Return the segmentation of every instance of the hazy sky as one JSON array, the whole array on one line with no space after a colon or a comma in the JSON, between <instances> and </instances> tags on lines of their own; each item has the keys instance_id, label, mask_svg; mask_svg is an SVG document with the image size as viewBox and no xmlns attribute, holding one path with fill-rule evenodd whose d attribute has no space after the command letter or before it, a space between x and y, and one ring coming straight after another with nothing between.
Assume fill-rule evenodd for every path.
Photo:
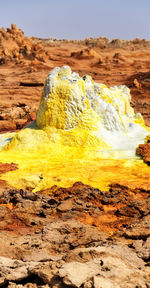
<instances>
[{"instance_id":1,"label":"hazy sky","mask_svg":"<svg viewBox=\"0 0 150 288\"><path fill-rule=\"evenodd\" d=\"M150 40L150 0L0 0L0 27L10 27L11 23L15 23L20 28L24 31L26 36L34 36L46 38L53 37L71 39L82 39L88 37L97 37L104 36L110 38L133 39L137 37L140 38L145 38Z\"/></svg>"}]
</instances>

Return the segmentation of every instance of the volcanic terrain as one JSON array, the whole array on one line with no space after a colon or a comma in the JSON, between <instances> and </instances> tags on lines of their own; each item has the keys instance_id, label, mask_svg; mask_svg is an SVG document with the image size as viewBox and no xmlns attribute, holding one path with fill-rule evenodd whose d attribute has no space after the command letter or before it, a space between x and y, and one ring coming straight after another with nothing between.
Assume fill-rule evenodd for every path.
<instances>
[{"instance_id":1,"label":"volcanic terrain","mask_svg":"<svg viewBox=\"0 0 150 288\"><path fill-rule=\"evenodd\" d=\"M148 167L150 163L150 144L148 138L147 143L139 145L137 152L147 164L140 164L135 170L127 166L122 169L117 158L112 165L112 180L109 175L109 186L105 189L99 189L103 186L103 178L111 168L111 162L107 167L107 160L102 160L104 165L100 169L99 185L97 187L84 183L84 176L82 182L75 181L65 188L61 186L61 170L58 165L57 169L60 170L60 176L53 180L57 184L33 193L33 187L22 184L22 187L16 188L13 177L7 181L1 178L10 171L17 172L22 164L11 163L5 159L0 164L0 281L0 287L18 288L27 287L34 288L38 287L69 288L75 287L92 288L139 288L150 288L150 179ZM0 134L18 131L36 119L36 112L38 108L45 79L50 70L57 66L69 65L73 71L77 72L82 76L88 74L97 82L105 84L109 87L116 85L126 85L130 88L132 100L131 105L137 113L141 113L146 125L150 127L150 43L144 39L135 39L131 41L121 41L117 39L112 40L102 37L96 39L90 38L80 41L49 39L38 39L34 37L25 37L23 32L13 24L9 29L0 28ZM72 174L72 166L67 165L68 176ZM115 183L113 171L118 175ZM42 183L43 177L40 173L38 177ZM86 169L92 169L87 161ZM75 170L80 174L80 165Z\"/></svg>"}]
</instances>

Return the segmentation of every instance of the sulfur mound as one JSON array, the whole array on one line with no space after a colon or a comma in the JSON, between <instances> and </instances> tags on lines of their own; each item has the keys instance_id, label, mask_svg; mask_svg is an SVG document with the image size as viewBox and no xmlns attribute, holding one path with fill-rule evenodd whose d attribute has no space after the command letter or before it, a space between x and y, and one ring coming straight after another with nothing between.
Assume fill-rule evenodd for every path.
<instances>
[{"instance_id":1,"label":"sulfur mound","mask_svg":"<svg viewBox=\"0 0 150 288\"><path fill-rule=\"evenodd\" d=\"M7 173L1 178L10 182L17 188L33 187L35 191L47 188L59 183L62 187L67 187L78 181L103 189L108 189L108 185L114 181L124 185L123 179L129 180L133 187L140 187L140 185L148 185L149 169L136 154L136 149L140 143L144 143L145 137L150 133L150 129L144 125L144 121L140 113L135 114L133 109L130 105L131 96L130 91L126 86L112 87L109 88L103 84L95 83L90 76L85 76L81 77L67 66L61 68L57 67L51 71L46 79L35 121L24 129L13 135L0 135L0 146L2 150L0 153L0 161L6 163L18 163L19 170Z\"/></svg>"},{"instance_id":2,"label":"sulfur mound","mask_svg":"<svg viewBox=\"0 0 150 288\"><path fill-rule=\"evenodd\" d=\"M143 143L145 137L149 134L148 129L144 124L141 114L135 114L133 109L130 105L131 98L129 89L125 86L113 87L109 88L103 84L95 83L90 76L86 76L80 77L77 73L73 73L68 65L61 68L57 67L51 71L46 80L42 94L41 101L37 112L36 121L27 129L23 130L15 136L5 148L6 149L14 148L27 150L36 149L42 144L55 143L65 146L71 146L83 148L85 149L89 147L95 149L105 157L107 151L107 157L116 151L115 157L127 157L135 155L136 148L139 143Z\"/></svg>"}]
</instances>

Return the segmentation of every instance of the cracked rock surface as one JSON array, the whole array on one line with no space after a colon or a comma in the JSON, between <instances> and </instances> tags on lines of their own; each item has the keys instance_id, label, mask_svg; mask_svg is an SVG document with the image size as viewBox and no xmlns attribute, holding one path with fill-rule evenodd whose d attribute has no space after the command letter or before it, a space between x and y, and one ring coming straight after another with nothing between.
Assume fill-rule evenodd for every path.
<instances>
[{"instance_id":1,"label":"cracked rock surface","mask_svg":"<svg viewBox=\"0 0 150 288\"><path fill-rule=\"evenodd\" d=\"M133 190L132 192L126 187L115 184L110 187L110 191L104 192L78 182L69 188L53 187L35 194L27 190L16 190L5 187L0 194L0 285L3 287L35 287L56 287L60 288L75 287L92 287L96 288L117 287L123 288L130 287L141 287L145 288L150 287L150 216L149 211L150 199L148 190Z\"/></svg>"}]
</instances>

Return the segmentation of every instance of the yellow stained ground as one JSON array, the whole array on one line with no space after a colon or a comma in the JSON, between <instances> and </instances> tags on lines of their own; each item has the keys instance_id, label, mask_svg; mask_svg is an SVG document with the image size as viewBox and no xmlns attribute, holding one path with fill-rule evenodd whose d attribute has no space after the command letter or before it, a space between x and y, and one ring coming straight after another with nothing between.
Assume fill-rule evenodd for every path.
<instances>
[{"instance_id":1,"label":"yellow stained ground","mask_svg":"<svg viewBox=\"0 0 150 288\"><path fill-rule=\"evenodd\" d=\"M90 153L81 150L74 147L65 147L62 152L62 146L54 144L53 148L51 145L51 151L41 147L38 151L26 152L21 152L13 150L5 151L0 151L0 162L7 163L18 163L18 169L2 175L1 179L7 180L9 184L17 188L21 188L32 187L34 192L51 187L51 186L56 185L64 187L70 187L75 181L81 181L84 183L103 190L108 190L109 184L117 182L123 185L127 185L133 188L141 188L150 189L150 167L145 164L142 160L132 159L133 160L125 159L121 160L117 159L109 159L91 158Z\"/></svg>"}]
</instances>

